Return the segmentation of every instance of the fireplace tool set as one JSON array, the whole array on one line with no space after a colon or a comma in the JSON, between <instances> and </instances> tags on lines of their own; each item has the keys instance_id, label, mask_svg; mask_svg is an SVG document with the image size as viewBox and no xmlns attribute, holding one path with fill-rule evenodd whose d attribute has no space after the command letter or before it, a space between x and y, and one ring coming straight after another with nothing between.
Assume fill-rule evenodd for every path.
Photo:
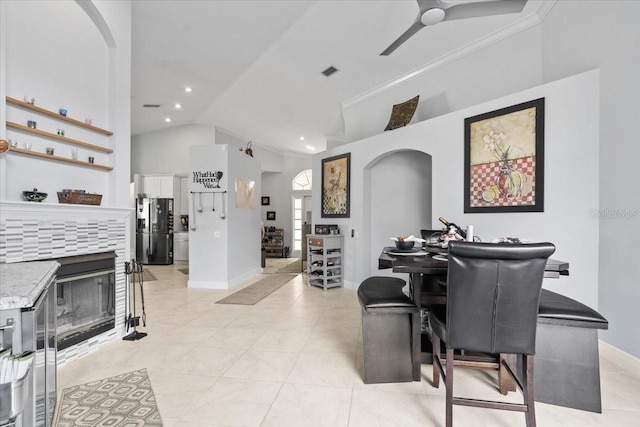
<instances>
[{"instance_id":1,"label":"fireplace tool set","mask_svg":"<svg viewBox=\"0 0 640 427\"><path fill-rule=\"evenodd\" d=\"M146 328L146 317L144 301L143 278L143 268L142 263L136 262L136 260L132 258L131 262L125 262L125 270L127 290L129 298L129 314L125 317L126 331L128 332L129 328L133 328L133 332L123 337L123 340L134 341L147 336L147 333L140 332L136 329L140 325L140 321L142 318L142 325ZM136 283L139 283L142 313L142 316L136 316Z\"/></svg>"}]
</instances>

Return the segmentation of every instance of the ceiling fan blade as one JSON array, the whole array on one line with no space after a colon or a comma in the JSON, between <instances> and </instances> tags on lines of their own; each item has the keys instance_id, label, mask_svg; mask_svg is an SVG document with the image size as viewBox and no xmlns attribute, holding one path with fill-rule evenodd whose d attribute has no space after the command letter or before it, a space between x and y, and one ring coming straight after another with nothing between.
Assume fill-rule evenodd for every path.
<instances>
[{"instance_id":1,"label":"ceiling fan blade","mask_svg":"<svg viewBox=\"0 0 640 427\"><path fill-rule=\"evenodd\" d=\"M445 10L445 16L443 21L447 21L479 17L485 16L518 13L523 10L527 0L495 0L493 1L475 2L459 4L449 7Z\"/></svg>"},{"instance_id":2,"label":"ceiling fan blade","mask_svg":"<svg viewBox=\"0 0 640 427\"><path fill-rule=\"evenodd\" d=\"M388 47L379 55L382 56L387 56L397 49L401 45L405 42L418 31L426 26L420 21L420 15L418 18L403 34Z\"/></svg>"}]
</instances>

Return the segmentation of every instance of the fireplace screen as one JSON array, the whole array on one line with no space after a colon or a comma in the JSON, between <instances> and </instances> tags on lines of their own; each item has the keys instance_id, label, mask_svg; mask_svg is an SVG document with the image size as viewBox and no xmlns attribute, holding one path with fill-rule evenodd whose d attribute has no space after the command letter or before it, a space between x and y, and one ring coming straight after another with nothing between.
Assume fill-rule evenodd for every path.
<instances>
[{"instance_id":1,"label":"fireplace screen","mask_svg":"<svg viewBox=\"0 0 640 427\"><path fill-rule=\"evenodd\" d=\"M115 254L109 253L57 259L61 266L58 271L56 308L57 318L57 335L58 349L61 350L115 327L115 265L114 260Z\"/></svg>"}]
</instances>

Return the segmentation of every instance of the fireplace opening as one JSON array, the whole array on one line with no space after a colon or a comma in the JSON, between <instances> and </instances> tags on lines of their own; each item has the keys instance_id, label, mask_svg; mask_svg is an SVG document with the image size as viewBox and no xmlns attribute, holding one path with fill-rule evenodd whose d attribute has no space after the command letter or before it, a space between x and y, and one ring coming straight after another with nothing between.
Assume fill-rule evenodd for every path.
<instances>
[{"instance_id":1,"label":"fireplace opening","mask_svg":"<svg viewBox=\"0 0 640 427\"><path fill-rule=\"evenodd\" d=\"M56 328L58 350L62 350L76 344L98 335L115 327L115 251L102 253L61 258L56 259L60 264L57 275L57 299L56 304L57 324Z\"/></svg>"}]
</instances>

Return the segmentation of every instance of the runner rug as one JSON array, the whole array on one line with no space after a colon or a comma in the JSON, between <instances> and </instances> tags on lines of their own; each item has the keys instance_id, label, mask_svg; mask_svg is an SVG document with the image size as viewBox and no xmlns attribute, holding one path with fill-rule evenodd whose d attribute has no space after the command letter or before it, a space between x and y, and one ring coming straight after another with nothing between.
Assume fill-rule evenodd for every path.
<instances>
[{"instance_id":1,"label":"runner rug","mask_svg":"<svg viewBox=\"0 0 640 427\"><path fill-rule=\"evenodd\" d=\"M301 273L302 271L302 261L301 259L297 259L291 263L279 269L276 273Z\"/></svg>"},{"instance_id":2,"label":"runner rug","mask_svg":"<svg viewBox=\"0 0 640 427\"><path fill-rule=\"evenodd\" d=\"M64 389L59 402L55 426L60 427L94 426L129 427L162 427L162 423L150 382L145 369L139 370L92 382Z\"/></svg>"},{"instance_id":3,"label":"runner rug","mask_svg":"<svg viewBox=\"0 0 640 427\"><path fill-rule=\"evenodd\" d=\"M253 284L234 293L216 302L217 304L222 304L254 305L287 283L294 278L297 274L283 274L275 273L269 275Z\"/></svg>"}]
</instances>

